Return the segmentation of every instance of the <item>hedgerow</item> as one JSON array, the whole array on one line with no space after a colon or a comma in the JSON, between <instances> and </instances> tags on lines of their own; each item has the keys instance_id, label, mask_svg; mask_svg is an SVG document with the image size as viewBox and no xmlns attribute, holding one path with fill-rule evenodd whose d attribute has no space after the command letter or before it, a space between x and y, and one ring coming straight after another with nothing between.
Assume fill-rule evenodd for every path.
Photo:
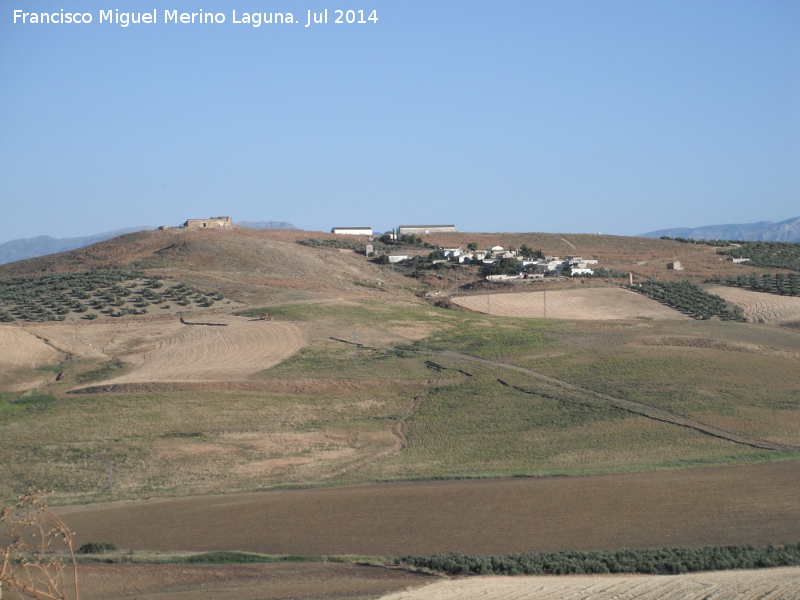
<instances>
[{"instance_id":1,"label":"hedgerow","mask_svg":"<svg viewBox=\"0 0 800 600\"><path fill-rule=\"evenodd\" d=\"M676 574L700 571L765 568L800 565L800 542L781 545L768 544L762 547L747 544L740 546L671 547L656 549L625 549L616 551L532 553L511 554L504 556L472 556L460 553L438 554L429 557L407 556L395 559L395 563L455 575L552 575L630 573L655 574Z\"/></svg>"}]
</instances>

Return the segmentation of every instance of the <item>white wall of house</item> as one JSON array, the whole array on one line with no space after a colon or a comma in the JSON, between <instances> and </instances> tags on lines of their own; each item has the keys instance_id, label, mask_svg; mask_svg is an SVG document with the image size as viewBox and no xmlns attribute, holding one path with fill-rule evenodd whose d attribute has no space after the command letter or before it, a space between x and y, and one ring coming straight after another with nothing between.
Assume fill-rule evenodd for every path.
<instances>
[{"instance_id":1,"label":"white wall of house","mask_svg":"<svg viewBox=\"0 0 800 600\"><path fill-rule=\"evenodd\" d=\"M365 235L372 236L372 227L335 227L331 229L331 233L337 234L354 235Z\"/></svg>"}]
</instances>

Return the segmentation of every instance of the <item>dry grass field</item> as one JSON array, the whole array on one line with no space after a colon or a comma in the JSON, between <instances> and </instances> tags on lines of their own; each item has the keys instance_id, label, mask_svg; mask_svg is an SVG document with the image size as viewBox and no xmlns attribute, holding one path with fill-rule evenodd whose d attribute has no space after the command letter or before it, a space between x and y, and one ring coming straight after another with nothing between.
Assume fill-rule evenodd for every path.
<instances>
[{"instance_id":1,"label":"dry grass field","mask_svg":"<svg viewBox=\"0 0 800 600\"><path fill-rule=\"evenodd\" d=\"M689 317L640 294L616 287L603 288L597 287L587 288L559 289L546 292L541 291L504 294L488 294L455 297L451 301L455 304L477 312L509 317L543 318L545 309L545 293L547 318L589 320L635 319L685 320Z\"/></svg>"},{"instance_id":2,"label":"dry grass field","mask_svg":"<svg viewBox=\"0 0 800 600\"><path fill-rule=\"evenodd\" d=\"M76 534L78 544L93 540L110 541L125 549L171 551L235 550L277 554L401 556L407 554L423 555L460 551L470 554L503 554L526 551L597 550L644 547L715 545L796 541L800 538L799 461L783 461L761 464L577 477L525 478L394 483L114 503L67 507L56 511Z\"/></svg>"},{"instance_id":3,"label":"dry grass field","mask_svg":"<svg viewBox=\"0 0 800 600\"><path fill-rule=\"evenodd\" d=\"M793 297L747 290L737 287L714 284L705 284L704 289L708 292L719 296L742 307L745 316L749 321L759 323L781 323L800 320L800 297Z\"/></svg>"},{"instance_id":4,"label":"dry grass field","mask_svg":"<svg viewBox=\"0 0 800 600\"><path fill-rule=\"evenodd\" d=\"M746 571L733 571L661 576L554 576L532 577L480 577L437 582L416 589L385 595L381 600L659 600L667 599L696 600L795 600L800 598L800 567Z\"/></svg>"}]
</instances>

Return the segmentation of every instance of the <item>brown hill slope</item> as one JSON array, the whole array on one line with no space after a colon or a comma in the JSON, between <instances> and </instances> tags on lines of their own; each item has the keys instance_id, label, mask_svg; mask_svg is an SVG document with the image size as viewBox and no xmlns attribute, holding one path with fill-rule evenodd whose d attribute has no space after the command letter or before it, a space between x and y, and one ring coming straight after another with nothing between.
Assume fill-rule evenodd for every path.
<instances>
[{"instance_id":1,"label":"brown hill slope","mask_svg":"<svg viewBox=\"0 0 800 600\"><path fill-rule=\"evenodd\" d=\"M415 282L367 261L364 255L335 249L318 249L297 244L298 240L332 236L318 232L236 229L227 231L179 230L149 231L129 234L76 250L0 265L0 278L80 271L94 268L133 267L144 269L148 275L158 275L220 290L226 296L249 303L309 300L337 297L388 297L387 290L395 297L413 298Z\"/></svg>"},{"instance_id":2,"label":"brown hill slope","mask_svg":"<svg viewBox=\"0 0 800 600\"><path fill-rule=\"evenodd\" d=\"M0 278L77 271L94 268L133 266L145 269L147 273L181 280L194 285L210 286L233 298L250 304L346 297L402 298L413 299L415 294L432 288L452 286L450 273L432 274L423 281L404 277L387 266L382 267L367 261L365 255L346 250L312 248L296 242L308 239L334 239L367 244L366 236L337 236L328 233L297 230L256 230L236 228L224 231L175 229L132 233L76 250L0 265ZM698 282L712 276L750 274L754 267L722 261L713 247L680 243L670 240L586 234L510 233L454 233L423 236L426 242L446 247L465 246L474 241L482 248L498 245L517 248L526 244L549 255L578 255L599 260L598 266L661 280L690 279ZM476 268L461 274L461 284L480 276ZM676 272L666 268L667 263L679 259L685 270ZM431 247L418 247L397 252L427 254Z\"/></svg>"}]
</instances>

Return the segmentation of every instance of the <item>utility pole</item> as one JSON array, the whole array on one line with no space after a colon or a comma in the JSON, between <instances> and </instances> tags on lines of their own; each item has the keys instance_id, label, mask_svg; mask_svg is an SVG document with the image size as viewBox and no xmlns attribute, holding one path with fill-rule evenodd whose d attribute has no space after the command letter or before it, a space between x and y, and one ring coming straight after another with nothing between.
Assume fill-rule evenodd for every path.
<instances>
[{"instance_id":1,"label":"utility pole","mask_svg":"<svg viewBox=\"0 0 800 600\"><path fill-rule=\"evenodd\" d=\"M113 494L113 469L114 461L113 459L109 459L109 495Z\"/></svg>"},{"instance_id":2,"label":"utility pole","mask_svg":"<svg viewBox=\"0 0 800 600\"><path fill-rule=\"evenodd\" d=\"M358 367L358 348L357 335L355 329L353 333L354 353L354 368L357 369Z\"/></svg>"},{"instance_id":3,"label":"utility pole","mask_svg":"<svg viewBox=\"0 0 800 600\"><path fill-rule=\"evenodd\" d=\"M546 308L547 308L546 301L546 279L543 279L543 318L547 319Z\"/></svg>"}]
</instances>

